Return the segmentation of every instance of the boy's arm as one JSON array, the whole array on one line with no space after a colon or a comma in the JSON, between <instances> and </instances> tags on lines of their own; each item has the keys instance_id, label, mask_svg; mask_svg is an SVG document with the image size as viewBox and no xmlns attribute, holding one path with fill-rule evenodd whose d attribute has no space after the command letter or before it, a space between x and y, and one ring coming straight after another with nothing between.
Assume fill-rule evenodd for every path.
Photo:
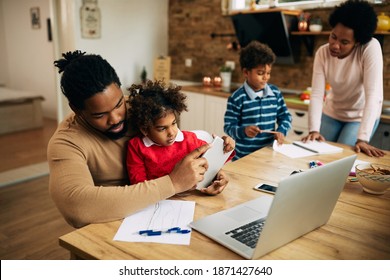
<instances>
[{"instance_id":1,"label":"boy's arm","mask_svg":"<svg viewBox=\"0 0 390 280\"><path fill-rule=\"evenodd\" d=\"M235 103L232 97L229 97L228 100L227 105L227 109L225 113L224 120L224 132L228 135L235 139L241 139L246 137L245 132L245 127L239 126L239 120L241 119L241 115L239 105Z\"/></svg>"},{"instance_id":2,"label":"boy's arm","mask_svg":"<svg viewBox=\"0 0 390 280\"><path fill-rule=\"evenodd\" d=\"M278 124L277 131L283 133L284 136L286 136L288 131L291 129L292 125L292 117L287 107L283 98L284 97L280 95L278 98L278 102L277 123Z\"/></svg>"}]
</instances>

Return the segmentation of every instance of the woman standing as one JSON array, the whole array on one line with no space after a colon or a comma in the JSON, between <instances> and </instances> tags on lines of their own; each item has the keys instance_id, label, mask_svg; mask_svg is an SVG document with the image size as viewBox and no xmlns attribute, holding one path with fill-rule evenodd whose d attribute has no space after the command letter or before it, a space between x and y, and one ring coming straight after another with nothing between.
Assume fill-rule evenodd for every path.
<instances>
[{"instance_id":1,"label":"woman standing","mask_svg":"<svg viewBox=\"0 0 390 280\"><path fill-rule=\"evenodd\" d=\"M369 141L378 125L382 108L383 96L383 59L380 43L373 37L377 24L377 16L371 5L367 1L355 0L349 0L336 7L329 17L329 22L332 28L328 43L320 47L316 53L313 67L311 100L309 110L309 133L302 141L315 140L325 140L342 143L353 146L356 152L363 152L369 156L379 157L384 155L383 151L373 146L369 145ZM331 90L324 100L325 88L326 83L330 84Z\"/></svg>"}]
</instances>

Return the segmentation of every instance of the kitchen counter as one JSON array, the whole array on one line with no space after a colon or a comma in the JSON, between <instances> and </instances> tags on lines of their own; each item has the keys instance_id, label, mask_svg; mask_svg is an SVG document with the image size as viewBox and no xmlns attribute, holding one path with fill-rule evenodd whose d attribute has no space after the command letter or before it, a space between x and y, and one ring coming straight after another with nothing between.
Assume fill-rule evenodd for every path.
<instances>
[{"instance_id":1,"label":"kitchen counter","mask_svg":"<svg viewBox=\"0 0 390 280\"><path fill-rule=\"evenodd\" d=\"M221 88L209 87L204 87L201 85L188 85L182 87L182 90L185 91L200 93L213 96L222 97L228 98L229 97L231 93L222 91L222 89ZM283 93L284 98L287 106L288 108L302 110L308 110L308 104L303 102L299 99L299 95L294 93ZM390 115L386 115L382 114L381 117L381 123L383 123L390 124ZM390 106L384 105L388 108ZM283 92L283 89L281 89L282 91ZM232 92L234 91L233 89Z\"/></svg>"}]
</instances>

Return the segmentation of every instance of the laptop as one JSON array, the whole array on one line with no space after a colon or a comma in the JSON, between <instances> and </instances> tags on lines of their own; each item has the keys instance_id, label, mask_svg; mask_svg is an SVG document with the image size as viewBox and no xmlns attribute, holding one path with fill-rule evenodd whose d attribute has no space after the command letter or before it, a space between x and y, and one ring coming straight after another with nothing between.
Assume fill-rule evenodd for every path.
<instances>
[{"instance_id":1,"label":"laptop","mask_svg":"<svg viewBox=\"0 0 390 280\"><path fill-rule=\"evenodd\" d=\"M247 259L256 259L323 225L328 221L334 208L357 156L353 155L298 173L282 179L279 183L275 195L263 195L256 199L238 205L232 208L221 211L190 223L190 227L214 240ZM254 232L251 227L262 229L259 234ZM251 237L257 239L251 241Z\"/></svg>"}]
</instances>

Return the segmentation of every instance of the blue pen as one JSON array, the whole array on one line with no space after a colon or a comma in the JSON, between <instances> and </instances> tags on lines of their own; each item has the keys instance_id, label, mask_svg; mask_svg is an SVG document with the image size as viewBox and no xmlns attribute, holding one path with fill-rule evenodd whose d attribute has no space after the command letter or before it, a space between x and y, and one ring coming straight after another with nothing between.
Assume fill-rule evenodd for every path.
<instances>
[{"instance_id":1,"label":"blue pen","mask_svg":"<svg viewBox=\"0 0 390 280\"><path fill-rule=\"evenodd\" d=\"M315 161L310 161L309 164L309 168L313 168L317 167L317 165Z\"/></svg>"},{"instance_id":2,"label":"blue pen","mask_svg":"<svg viewBox=\"0 0 390 280\"><path fill-rule=\"evenodd\" d=\"M151 236L156 236L161 235L164 233L171 234L169 233L186 234L191 232L191 230L186 229L182 229L179 227L172 227L165 231L157 230L159 231L151 230L141 230L137 233L140 235Z\"/></svg>"}]
</instances>

